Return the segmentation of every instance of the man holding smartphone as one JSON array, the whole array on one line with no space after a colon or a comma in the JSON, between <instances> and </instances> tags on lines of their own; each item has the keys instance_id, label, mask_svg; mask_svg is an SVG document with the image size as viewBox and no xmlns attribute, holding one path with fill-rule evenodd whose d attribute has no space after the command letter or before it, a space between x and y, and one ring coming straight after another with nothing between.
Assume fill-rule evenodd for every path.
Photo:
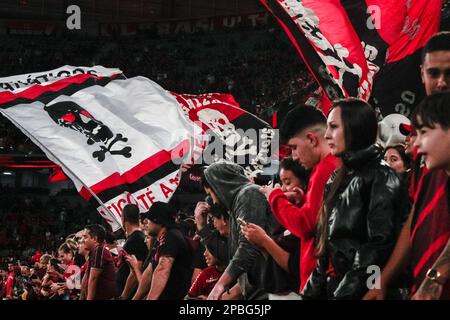
<instances>
[{"instance_id":1,"label":"man holding smartphone","mask_svg":"<svg viewBox=\"0 0 450 320\"><path fill-rule=\"evenodd\" d=\"M259 248L249 243L240 230L240 223L250 222L260 226L269 234L275 229L276 223L267 201L259 191L259 186L252 184L246 176L242 167L230 162L219 162L211 165L205 170L201 180L202 186L206 192L213 200L214 204L229 212L229 231L228 242L230 261L226 269L207 298L213 300L219 300L226 291L238 281L244 300L254 300L267 299L267 293L264 289L264 266L267 258Z\"/></svg>"}]
</instances>

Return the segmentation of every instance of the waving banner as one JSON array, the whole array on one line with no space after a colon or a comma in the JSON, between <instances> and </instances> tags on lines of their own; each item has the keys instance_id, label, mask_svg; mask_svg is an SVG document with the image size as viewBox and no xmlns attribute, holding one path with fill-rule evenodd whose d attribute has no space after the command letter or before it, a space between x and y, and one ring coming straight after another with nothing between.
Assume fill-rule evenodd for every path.
<instances>
[{"instance_id":1,"label":"waving banner","mask_svg":"<svg viewBox=\"0 0 450 320\"><path fill-rule=\"evenodd\" d=\"M192 95L172 93L176 98L188 118L195 123L200 133L196 137L208 136L208 141L200 142L197 137L193 144L198 147L194 149L190 163L202 163L207 165L222 159L228 160L243 166L248 178L254 177L272 165L278 149L278 134L269 124L246 111L241 108L232 95L215 93L198 95Z\"/></svg>"},{"instance_id":2,"label":"waving banner","mask_svg":"<svg viewBox=\"0 0 450 320\"><path fill-rule=\"evenodd\" d=\"M351 1L329 0L260 0L279 21L308 67L330 100L346 97L357 97L367 101L370 97L383 114L400 113L408 117L413 108L424 94L420 79L420 51L430 37L438 31L442 1L412 0L363 0ZM324 105L324 111L328 112L328 105Z\"/></svg>"},{"instance_id":3,"label":"waving banner","mask_svg":"<svg viewBox=\"0 0 450 320\"><path fill-rule=\"evenodd\" d=\"M85 72L68 77L55 77L44 84L25 85L24 75L0 79L0 83L8 83L13 85L0 93L0 112L27 135L74 183L82 197L96 204L97 210L111 225L114 231L121 227L121 212L126 204L133 203L139 206L141 212L147 211L155 201L169 201L179 183L181 164L190 163L210 164L220 159L227 159L243 165L249 175L255 174L271 164L272 148L276 148L275 131L266 123L241 109L232 96L227 94L181 95L167 91L154 82L144 77L124 79L120 70L100 67L87 68L64 66L64 70L71 72L77 69ZM14 83L22 83L24 87L14 89ZM48 73L32 74L31 78L41 75Z\"/></svg>"},{"instance_id":4,"label":"waving banner","mask_svg":"<svg viewBox=\"0 0 450 320\"><path fill-rule=\"evenodd\" d=\"M56 81L46 86L36 85L17 93L7 91L0 93L0 112L17 126L43 150L49 159L61 166L67 176L72 179L81 195L88 200L96 200L101 204L97 209L112 226L114 231L121 227L120 218L124 204L135 203L145 212L154 201L168 201L178 183L179 165L171 160L182 156L182 152L190 142L192 123L188 122L172 95L150 80L142 77L138 77L126 80L117 80L120 73L109 77L101 77L88 74L82 74Z\"/></svg>"},{"instance_id":5,"label":"waving banner","mask_svg":"<svg viewBox=\"0 0 450 320\"><path fill-rule=\"evenodd\" d=\"M101 66L87 67L76 67L67 65L53 70L42 72L6 77L0 79L0 91L10 91L16 93L35 85L48 85L58 80L74 76L75 75L86 74L101 77L109 77L114 75L118 75L122 73L119 69L105 68Z\"/></svg>"}]
</instances>

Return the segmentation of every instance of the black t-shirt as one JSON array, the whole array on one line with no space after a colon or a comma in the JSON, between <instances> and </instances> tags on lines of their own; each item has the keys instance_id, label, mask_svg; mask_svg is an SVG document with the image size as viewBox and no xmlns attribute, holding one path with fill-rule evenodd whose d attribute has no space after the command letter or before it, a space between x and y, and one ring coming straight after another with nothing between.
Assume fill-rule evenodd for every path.
<instances>
[{"instance_id":1,"label":"black t-shirt","mask_svg":"<svg viewBox=\"0 0 450 320\"><path fill-rule=\"evenodd\" d=\"M137 230L130 235L127 239L123 247L124 250L130 255L135 255L138 261L143 262L148 254L148 250L145 241L145 234L141 231ZM119 261L118 270L116 278L116 284L115 295L117 299L122 293L126 283L130 270L129 266L125 259L121 259L121 261ZM128 298L127 296L123 298Z\"/></svg>"},{"instance_id":2,"label":"black t-shirt","mask_svg":"<svg viewBox=\"0 0 450 320\"><path fill-rule=\"evenodd\" d=\"M164 256L173 257L174 261L167 284L159 299L160 300L182 300L190 288L192 273L192 254L186 240L180 230L173 228L175 229L170 229L158 239L151 253L151 258L150 262L154 272L161 257Z\"/></svg>"},{"instance_id":3,"label":"black t-shirt","mask_svg":"<svg viewBox=\"0 0 450 320\"><path fill-rule=\"evenodd\" d=\"M270 255L265 267L265 280L264 287L267 292L274 293L280 293L292 291L294 292L298 292L300 287L300 273L299 269L300 253L300 239L291 234L290 235L278 237L275 240L281 248L289 253L288 264L288 268L289 272L284 271Z\"/></svg>"}]
</instances>

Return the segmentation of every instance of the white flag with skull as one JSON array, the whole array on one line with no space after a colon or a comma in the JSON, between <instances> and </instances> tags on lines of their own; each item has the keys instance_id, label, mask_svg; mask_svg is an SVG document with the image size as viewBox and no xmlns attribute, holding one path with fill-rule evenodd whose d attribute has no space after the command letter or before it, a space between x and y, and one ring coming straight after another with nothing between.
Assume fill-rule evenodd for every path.
<instances>
[{"instance_id":1,"label":"white flag with skull","mask_svg":"<svg viewBox=\"0 0 450 320\"><path fill-rule=\"evenodd\" d=\"M174 96L149 79L142 77L120 80L121 70L95 67L98 72L80 73L68 78L56 78L42 85L36 83L20 90L5 90L0 92L0 112L20 129L45 152L49 159L60 165L67 176L72 179L81 195L86 199L99 202L98 210L111 225L114 231L121 227L121 212L126 203L136 203L142 211L147 211L153 202L160 201L167 202L178 186L180 162L175 161L182 157L184 152L190 148L194 124L186 118ZM0 79L0 83L11 83L11 77Z\"/></svg>"}]
</instances>

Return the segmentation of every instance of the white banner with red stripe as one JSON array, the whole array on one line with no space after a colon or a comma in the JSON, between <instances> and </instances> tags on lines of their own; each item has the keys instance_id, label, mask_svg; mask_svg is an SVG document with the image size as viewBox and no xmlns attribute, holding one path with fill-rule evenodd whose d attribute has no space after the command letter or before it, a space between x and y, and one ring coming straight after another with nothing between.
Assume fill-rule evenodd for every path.
<instances>
[{"instance_id":1,"label":"white banner with red stripe","mask_svg":"<svg viewBox=\"0 0 450 320\"><path fill-rule=\"evenodd\" d=\"M86 74L81 74L66 79L58 80L46 86L36 85L17 93L9 92L0 92L0 112L9 119L36 143L45 152L49 159L61 166L66 174L72 179L83 197L88 200L94 198L103 204L98 209L116 231L120 227L121 210L125 203L136 203L143 212L147 210L154 201L168 201L177 187L180 164L173 160L180 158L185 150L189 150L194 125L186 118L174 97L168 92L147 78L139 77L123 80Z\"/></svg>"},{"instance_id":2,"label":"white banner with red stripe","mask_svg":"<svg viewBox=\"0 0 450 320\"><path fill-rule=\"evenodd\" d=\"M121 213L126 203L136 203L142 212L147 211L155 201L169 201L177 188L180 178L180 165L184 163L197 164L210 164L220 159L226 159L242 165L249 177L254 176L269 167L278 147L275 131L265 122L242 109L231 95L217 93L198 95L177 94L165 90L153 81L141 76L124 80L120 70L97 67L88 68L64 66L65 70L82 69L86 72L65 78L56 78L44 84L37 84L19 89L10 88L0 92L0 112L17 126L37 145L41 148L49 159L60 166L64 172L73 182L84 199L100 204L97 209L116 231L121 225ZM0 79L0 83L11 83L12 77ZM24 74L14 79L24 79ZM96 69L96 75L88 71Z\"/></svg>"},{"instance_id":3,"label":"white banner with red stripe","mask_svg":"<svg viewBox=\"0 0 450 320\"><path fill-rule=\"evenodd\" d=\"M58 80L71 77L76 75L85 74L103 77L109 77L123 73L120 69L112 68L106 68L102 66L85 67L79 66L72 66L66 65L53 70L33 73L6 77L0 79L0 91L10 91L16 93L36 85L48 85Z\"/></svg>"}]
</instances>

